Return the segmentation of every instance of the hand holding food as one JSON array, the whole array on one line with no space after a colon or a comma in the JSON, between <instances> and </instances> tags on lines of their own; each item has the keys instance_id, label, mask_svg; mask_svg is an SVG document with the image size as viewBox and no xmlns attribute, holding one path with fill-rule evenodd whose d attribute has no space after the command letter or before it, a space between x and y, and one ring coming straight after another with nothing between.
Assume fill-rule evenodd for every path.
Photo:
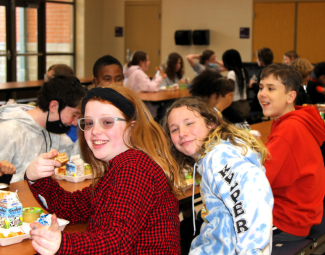
<instances>
[{"instance_id":1,"label":"hand holding food","mask_svg":"<svg viewBox=\"0 0 325 255\"><path fill-rule=\"evenodd\" d=\"M14 174L16 171L15 166L12 164L4 160L0 162L0 176L2 176L4 174Z\"/></svg>"},{"instance_id":2,"label":"hand holding food","mask_svg":"<svg viewBox=\"0 0 325 255\"><path fill-rule=\"evenodd\" d=\"M50 151L51 152L41 154L33 161L31 162L27 168L26 172L26 176L29 180L34 181L43 178L51 176L55 173L54 169L61 166L61 164L59 161L52 159L54 158L59 154L57 150L54 149Z\"/></svg>"},{"instance_id":3,"label":"hand holding food","mask_svg":"<svg viewBox=\"0 0 325 255\"><path fill-rule=\"evenodd\" d=\"M51 220L51 224L48 228L48 226L44 226L36 222L30 224L31 229L30 233L32 241L32 244L34 248L38 253L47 255L54 254L59 250L61 242L62 236L61 237L61 232L57 218L55 214L53 214Z\"/></svg>"},{"instance_id":4,"label":"hand holding food","mask_svg":"<svg viewBox=\"0 0 325 255\"><path fill-rule=\"evenodd\" d=\"M156 67L156 70L159 71L159 75L160 75L164 78L167 76L165 72L164 72L158 67Z\"/></svg>"}]
</instances>

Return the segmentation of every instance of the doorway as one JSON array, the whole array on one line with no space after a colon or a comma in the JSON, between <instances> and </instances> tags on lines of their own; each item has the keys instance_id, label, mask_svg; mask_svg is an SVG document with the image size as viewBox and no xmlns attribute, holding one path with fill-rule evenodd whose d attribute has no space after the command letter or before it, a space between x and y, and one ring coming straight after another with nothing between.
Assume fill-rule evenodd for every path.
<instances>
[{"instance_id":1,"label":"doorway","mask_svg":"<svg viewBox=\"0 0 325 255\"><path fill-rule=\"evenodd\" d=\"M161 1L126 1L125 4L125 59L129 61L133 53L137 50L141 50L147 53L149 57L150 61L150 67L147 74L150 77L154 76L156 72L156 67L159 67L161 62L160 56L161 48Z\"/></svg>"}]
</instances>

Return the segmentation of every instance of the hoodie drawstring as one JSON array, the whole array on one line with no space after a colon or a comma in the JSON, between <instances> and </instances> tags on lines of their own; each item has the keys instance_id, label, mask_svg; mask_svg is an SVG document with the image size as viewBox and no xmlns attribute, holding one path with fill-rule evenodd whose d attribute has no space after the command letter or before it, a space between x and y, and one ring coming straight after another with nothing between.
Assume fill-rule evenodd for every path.
<instances>
[{"instance_id":1,"label":"hoodie drawstring","mask_svg":"<svg viewBox=\"0 0 325 255\"><path fill-rule=\"evenodd\" d=\"M43 130L42 129L42 133L45 141L46 147L46 152L48 152L48 149L46 137ZM50 150L52 147L52 142L51 137L49 131L48 133L50 140Z\"/></svg>"},{"instance_id":2,"label":"hoodie drawstring","mask_svg":"<svg viewBox=\"0 0 325 255\"><path fill-rule=\"evenodd\" d=\"M193 223L193 227L194 231L193 236L195 236L196 231L195 216L194 202L195 186L195 174L196 168L198 164L196 163L194 164L193 177L193 184L192 199L192 211Z\"/></svg>"}]
</instances>

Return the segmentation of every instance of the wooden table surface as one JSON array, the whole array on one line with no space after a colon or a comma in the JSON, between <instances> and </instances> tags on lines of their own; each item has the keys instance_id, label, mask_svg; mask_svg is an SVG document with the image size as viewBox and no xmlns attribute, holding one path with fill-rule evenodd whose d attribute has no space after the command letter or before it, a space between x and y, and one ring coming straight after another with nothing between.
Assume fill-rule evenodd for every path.
<instances>
[{"instance_id":1,"label":"wooden table surface","mask_svg":"<svg viewBox=\"0 0 325 255\"><path fill-rule=\"evenodd\" d=\"M269 121L267 121L255 124L249 125L251 126L251 130L258 130L261 134L260 140L261 140L264 144L267 143L269 134L270 134L272 122L270 119Z\"/></svg>"},{"instance_id":2,"label":"wooden table surface","mask_svg":"<svg viewBox=\"0 0 325 255\"><path fill-rule=\"evenodd\" d=\"M148 101L155 102L169 100L176 99L187 96L191 96L191 95L188 89L178 89L176 90L163 90L156 92L142 92L136 93L139 98L144 101Z\"/></svg>"},{"instance_id":3,"label":"wooden table surface","mask_svg":"<svg viewBox=\"0 0 325 255\"><path fill-rule=\"evenodd\" d=\"M23 90L27 89L40 88L44 82L44 80L38 80L34 81L30 81L16 82L12 82L0 83L0 91L12 91ZM86 78L79 78L81 84L88 84L92 83L93 79L92 77L88 77Z\"/></svg>"},{"instance_id":4,"label":"wooden table surface","mask_svg":"<svg viewBox=\"0 0 325 255\"><path fill-rule=\"evenodd\" d=\"M18 194L23 207L41 207L32 194L30 190L26 181L19 181L21 182L12 183L9 188L3 190L14 192L18 189ZM7 246L1 246L1 254L8 255L19 255L31 255L37 253L34 249L31 244L31 239L26 239L19 243ZM62 180L63 181L58 181L62 188L68 191L76 191L88 186L92 183L92 180L86 180L82 182L77 183L73 183ZM83 224L67 225L63 231L70 232L81 232L85 231L87 227L87 223ZM184 196L177 197L181 200L191 196L192 194L192 188L186 191ZM199 186L195 186L195 193L199 193ZM44 213L48 213L45 211L44 209Z\"/></svg>"}]
</instances>

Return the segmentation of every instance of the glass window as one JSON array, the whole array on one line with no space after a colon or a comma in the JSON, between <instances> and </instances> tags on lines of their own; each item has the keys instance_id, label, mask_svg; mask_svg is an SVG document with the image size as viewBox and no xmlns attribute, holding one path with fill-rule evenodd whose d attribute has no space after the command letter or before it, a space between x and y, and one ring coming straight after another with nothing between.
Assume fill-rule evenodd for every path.
<instances>
[{"instance_id":1,"label":"glass window","mask_svg":"<svg viewBox=\"0 0 325 255\"><path fill-rule=\"evenodd\" d=\"M38 63L38 58L35 54L34 56L17 56L17 81L23 81L38 80L38 69L37 71Z\"/></svg>"},{"instance_id":2,"label":"glass window","mask_svg":"<svg viewBox=\"0 0 325 255\"><path fill-rule=\"evenodd\" d=\"M16 10L16 47L17 53L37 53L37 45L38 41L37 34L38 29L37 26L37 9L33 8L29 8L17 7Z\"/></svg>"},{"instance_id":3,"label":"glass window","mask_svg":"<svg viewBox=\"0 0 325 255\"><path fill-rule=\"evenodd\" d=\"M73 18L73 6L69 4L65 4L47 3L46 6L46 18L47 16L46 25L46 50L49 54L51 52L62 53L69 53L73 52L73 27L74 23Z\"/></svg>"},{"instance_id":4,"label":"glass window","mask_svg":"<svg viewBox=\"0 0 325 255\"><path fill-rule=\"evenodd\" d=\"M73 61L73 56L67 55L49 55L51 56L47 56L46 61L46 69L47 71L49 67L55 64L65 64L69 66L73 69L74 64Z\"/></svg>"}]
</instances>

